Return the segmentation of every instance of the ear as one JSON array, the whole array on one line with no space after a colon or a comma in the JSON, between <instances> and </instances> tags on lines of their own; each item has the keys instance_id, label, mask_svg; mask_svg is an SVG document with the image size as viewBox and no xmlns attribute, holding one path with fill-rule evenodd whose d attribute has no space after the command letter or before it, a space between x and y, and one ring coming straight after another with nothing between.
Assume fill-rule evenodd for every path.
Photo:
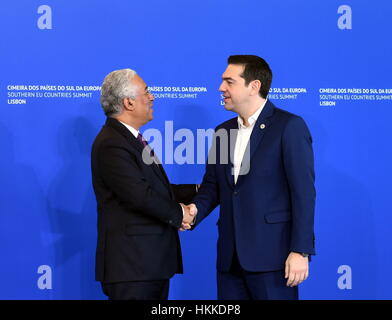
<instances>
[{"instance_id":1,"label":"ear","mask_svg":"<svg viewBox=\"0 0 392 320\"><path fill-rule=\"evenodd\" d=\"M254 80L250 83L251 87L252 90L251 91L252 96L253 95L258 95L261 87L261 83L260 80Z\"/></svg>"},{"instance_id":2,"label":"ear","mask_svg":"<svg viewBox=\"0 0 392 320\"><path fill-rule=\"evenodd\" d=\"M129 111L133 111L135 107L134 108L133 99L128 97L123 99L123 105L124 109Z\"/></svg>"}]
</instances>

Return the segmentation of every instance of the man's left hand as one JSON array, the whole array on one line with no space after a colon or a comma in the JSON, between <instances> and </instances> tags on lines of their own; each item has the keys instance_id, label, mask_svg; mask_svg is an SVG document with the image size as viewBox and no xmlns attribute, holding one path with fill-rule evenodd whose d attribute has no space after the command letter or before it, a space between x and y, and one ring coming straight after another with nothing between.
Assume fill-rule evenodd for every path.
<instances>
[{"instance_id":1,"label":"man's left hand","mask_svg":"<svg viewBox=\"0 0 392 320\"><path fill-rule=\"evenodd\" d=\"M304 257L299 253L295 252L291 252L288 257L285 264L285 276L288 280L286 285L292 287L299 285L301 283L308 278L309 270L309 266L308 257Z\"/></svg>"}]
</instances>

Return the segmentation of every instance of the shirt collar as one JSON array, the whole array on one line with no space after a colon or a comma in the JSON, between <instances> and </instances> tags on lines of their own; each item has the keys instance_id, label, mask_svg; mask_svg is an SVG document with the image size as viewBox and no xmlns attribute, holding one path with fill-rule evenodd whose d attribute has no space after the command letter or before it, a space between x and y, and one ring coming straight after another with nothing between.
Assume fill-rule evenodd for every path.
<instances>
[{"instance_id":1,"label":"shirt collar","mask_svg":"<svg viewBox=\"0 0 392 320\"><path fill-rule=\"evenodd\" d=\"M239 128L248 128L253 126L259 116L265 105L267 101L267 98L262 105L257 109L257 111L248 118L248 121L250 125L251 126L247 127L244 126L242 118L239 115L238 118L237 117Z\"/></svg>"},{"instance_id":2,"label":"shirt collar","mask_svg":"<svg viewBox=\"0 0 392 320\"><path fill-rule=\"evenodd\" d=\"M131 126L121 121L118 122L122 123L135 137L136 138L138 137L139 131L134 128Z\"/></svg>"}]
</instances>

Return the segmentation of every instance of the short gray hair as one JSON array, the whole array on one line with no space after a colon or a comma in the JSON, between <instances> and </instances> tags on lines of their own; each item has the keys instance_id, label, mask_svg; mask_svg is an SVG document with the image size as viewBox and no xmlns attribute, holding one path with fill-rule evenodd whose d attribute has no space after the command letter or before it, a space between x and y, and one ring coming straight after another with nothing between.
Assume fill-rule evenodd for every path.
<instances>
[{"instance_id":1,"label":"short gray hair","mask_svg":"<svg viewBox=\"0 0 392 320\"><path fill-rule=\"evenodd\" d=\"M118 114L122 112L123 108L123 104L122 102L124 98L129 97L134 98L136 94L136 86L131 83L130 82L136 74L135 70L128 69L114 70L105 77L101 87L101 94L100 99L101 105L104 111L106 116L110 117Z\"/></svg>"}]
</instances>

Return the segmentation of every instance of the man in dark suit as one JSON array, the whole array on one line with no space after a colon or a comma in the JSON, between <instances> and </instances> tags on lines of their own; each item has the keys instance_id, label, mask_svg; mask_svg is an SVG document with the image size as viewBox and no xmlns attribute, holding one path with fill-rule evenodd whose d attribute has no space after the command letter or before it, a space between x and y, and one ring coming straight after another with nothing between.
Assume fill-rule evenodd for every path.
<instances>
[{"instance_id":1,"label":"man in dark suit","mask_svg":"<svg viewBox=\"0 0 392 320\"><path fill-rule=\"evenodd\" d=\"M98 219L98 238L96 254L96 280L101 282L104 293L111 299L159 299L164 300L168 298L169 280L175 273L182 273L182 259L178 231L183 223L189 222L194 218L181 202L188 203L196 193L196 185L181 185L171 186L161 164L150 147L140 134L139 129L153 118L153 106L154 97L143 80L133 70L125 69L111 72L103 81L101 95L101 104L108 119L94 141L91 158L93 185L97 201Z\"/></svg>"},{"instance_id":2,"label":"man in dark suit","mask_svg":"<svg viewBox=\"0 0 392 320\"><path fill-rule=\"evenodd\" d=\"M200 223L216 206L220 205L220 216L217 224L219 232L217 262L218 299L298 299L298 285L308 277L308 256L315 254L314 243L314 210L315 206L314 165L311 136L305 122L298 116L277 108L267 98L272 79L272 73L267 63L260 57L247 55L229 56L228 66L222 77L222 83L219 89L223 93L225 109L235 112L239 116L225 122L218 126L201 187L191 206L193 212L198 212L193 226Z\"/></svg>"}]
</instances>

